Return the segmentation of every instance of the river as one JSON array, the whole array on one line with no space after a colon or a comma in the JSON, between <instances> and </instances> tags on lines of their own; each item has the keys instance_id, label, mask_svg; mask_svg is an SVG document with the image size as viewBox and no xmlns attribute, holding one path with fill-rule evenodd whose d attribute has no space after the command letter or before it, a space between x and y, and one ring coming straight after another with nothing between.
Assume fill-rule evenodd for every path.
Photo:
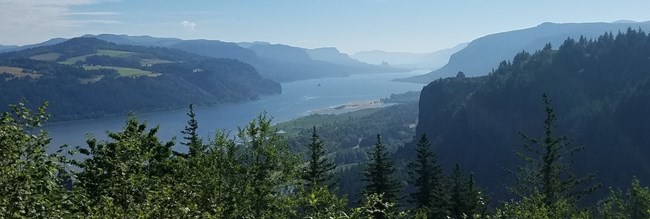
<instances>
[{"instance_id":1,"label":"river","mask_svg":"<svg viewBox=\"0 0 650 219\"><path fill-rule=\"evenodd\" d=\"M395 82L391 79L413 76L426 73L428 71L413 71L415 72L399 73L363 74L346 77L312 79L281 84L284 92L280 95L267 96L255 101L237 104L200 107L195 108L196 117L198 122L200 136L211 137L217 129L233 130L244 125L253 119L260 113L265 112L272 117L274 123L290 120L302 116L309 115L312 110L321 109L351 102L375 100L389 96L393 93L421 90L424 85L412 83ZM125 123L126 115L105 118L64 122L47 125L43 128L49 132L52 139L50 152L62 144L77 145L85 145L86 136L90 135L100 139L106 139L106 130L117 131L122 129ZM163 140L168 140L177 135L177 142L182 138L181 133L187 122L187 110L168 111L140 114L136 116L141 120L145 120L149 126L160 125L158 136Z\"/></svg>"}]
</instances>

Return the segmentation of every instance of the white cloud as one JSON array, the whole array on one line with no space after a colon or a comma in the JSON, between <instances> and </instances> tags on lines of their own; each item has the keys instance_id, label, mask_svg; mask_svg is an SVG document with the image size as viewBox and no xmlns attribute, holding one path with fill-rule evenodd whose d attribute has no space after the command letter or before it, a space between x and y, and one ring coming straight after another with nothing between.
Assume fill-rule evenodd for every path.
<instances>
[{"instance_id":1,"label":"white cloud","mask_svg":"<svg viewBox=\"0 0 650 219\"><path fill-rule=\"evenodd\" d=\"M75 31L78 28L89 23L99 23L89 19L71 16L72 15L85 13L90 16L91 12L75 12L71 9L76 6L87 5L96 3L101 0L0 0L0 13L3 17L0 20L0 29L4 30L0 37L0 44L30 44L46 40L55 37L70 37ZM100 23L110 23L109 19L102 19ZM103 12L99 14L109 15Z\"/></svg>"},{"instance_id":2,"label":"white cloud","mask_svg":"<svg viewBox=\"0 0 650 219\"><path fill-rule=\"evenodd\" d=\"M187 30L190 31L195 31L196 23L195 23L188 21L183 21L179 23Z\"/></svg>"}]
</instances>

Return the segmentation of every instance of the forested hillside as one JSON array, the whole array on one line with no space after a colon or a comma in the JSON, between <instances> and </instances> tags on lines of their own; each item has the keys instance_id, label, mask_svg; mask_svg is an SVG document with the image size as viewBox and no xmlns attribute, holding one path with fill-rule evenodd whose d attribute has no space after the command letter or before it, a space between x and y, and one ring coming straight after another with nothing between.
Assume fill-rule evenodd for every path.
<instances>
[{"instance_id":1,"label":"forested hillside","mask_svg":"<svg viewBox=\"0 0 650 219\"><path fill-rule=\"evenodd\" d=\"M415 152L403 168L396 169L397 164L390 154L393 149L377 135L374 143L363 149L367 158L352 168L336 165L330 153L339 153L322 140L317 129L299 134L309 138L307 143L298 145L287 144L282 134L264 114L260 115L233 135L218 131L211 139L201 139L197 133L200 125L191 105L186 125L179 143L188 149L186 154L173 151L174 141L164 142L157 137L158 127L151 128L134 116L129 117L121 131L108 133L110 139L100 140L90 137L86 145L73 147L64 145L55 153L45 154L49 141L48 133L39 129L49 118L45 105L32 112L22 101L0 116L0 209L0 217L7 218L348 218L352 219L373 218L632 218L648 218L650 214L650 190L634 178L626 194L618 189L610 189L610 195L594 205L580 207L574 202L579 199L570 193L574 187L573 172L567 168L571 161L558 158L557 150L566 148L561 138L552 137L541 150L551 152L553 159L538 160L533 156L530 161L541 161L541 169L522 171L517 175L523 184L503 185L508 186L524 185L530 192L521 194L520 199L501 202L494 208L489 208L489 191L479 187L473 173L468 174L457 164L448 176L443 172L434 149L426 136L420 136L415 147L401 148ZM554 132L555 115L548 99L544 99L546 113L545 128L547 135ZM336 193L346 182L356 187L340 195ZM373 130L392 124L378 122ZM380 113L371 113L369 117L387 115ZM561 168L548 172L546 167ZM362 116L359 122L368 120Z\"/></svg>"},{"instance_id":2,"label":"forested hillside","mask_svg":"<svg viewBox=\"0 0 650 219\"><path fill-rule=\"evenodd\" d=\"M594 39L605 32L617 33L622 32L629 28L635 29L650 30L650 22L579 23L554 23L546 22L534 27L524 29L492 34L476 39L471 42L464 48L451 56L448 63L442 67L427 74L399 80L420 83L428 83L436 79L454 76L457 72L462 71L468 76L483 76L496 69L502 60L510 60L516 54L522 51L532 52L543 48L545 43L550 43L554 46L558 46L568 38L578 39L582 36L588 39Z\"/></svg>"},{"instance_id":3,"label":"forested hillside","mask_svg":"<svg viewBox=\"0 0 650 219\"><path fill-rule=\"evenodd\" d=\"M312 115L278 124L277 128L287 132L284 136L295 151L305 151L304 145L308 144L310 140L310 134L314 127L325 144L325 149L330 152L325 156L338 166L335 172L340 194L347 194L349 204L354 205L359 199L361 194L359 192L364 186L358 182L363 178L359 173L365 168L363 164L369 160L367 154L376 142L377 134L381 135L382 141L390 155L394 154L397 150L414 138L418 112L417 107L417 101L410 97L417 97L420 92L410 92L401 96L397 94L391 98L383 99L384 103L398 103L395 105L379 108L361 110L353 112L335 115ZM404 170L408 158L396 158L397 175L401 178L406 177Z\"/></svg>"},{"instance_id":4,"label":"forested hillside","mask_svg":"<svg viewBox=\"0 0 650 219\"><path fill-rule=\"evenodd\" d=\"M407 71L402 69L367 64L359 62L349 63L341 63L336 59L347 58L344 54L336 53L326 59L315 54L308 54L312 50L280 44L272 44L264 42L244 43L235 43L216 40L184 40L173 38L161 38L146 36L135 36L104 34L94 36L100 39L118 44L152 46L172 48L209 57L235 59L254 66L262 77L278 82L288 82L292 81L326 77L340 77L363 73L378 73Z\"/></svg>"},{"instance_id":5,"label":"forested hillside","mask_svg":"<svg viewBox=\"0 0 650 219\"><path fill-rule=\"evenodd\" d=\"M55 120L77 119L127 113L131 111L148 111L183 107L191 103L200 104L219 104L254 100L263 95L281 94L280 84L261 77L252 66L236 60L210 58L171 49L121 45L113 44L93 38L84 37L69 40L59 44L0 54L0 85L3 95L0 96L0 110L7 110L6 106L11 103L17 103L22 97L36 104L48 101Z\"/></svg>"},{"instance_id":6,"label":"forested hillside","mask_svg":"<svg viewBox=\"0 0 650 219\"><path fill-rule=\"evenodd\" d=\"M583 150L570 159L576 172L582 175L596 171L595 181L601 182L604 188L623 185L635 176L642 181L650 181L650 136L648 132L650 128L650 72L650 37L642 31L629 30L620 34L607 33L594 40L582 38L566 40L556 51L549 45L534 53L521 52L511 60L500 63L499 68L484 77L468 78L462 77L439 79L426 86L421 92L417 136L424 134L428 135L443 167L450 168L457 163L474 173L476 181L493 194L496 199L502 200L508 197L503 185L512 183L515 178L505 170L515 170L521 161L512 151L521 151L528 142L518 131L534 137L544 135L542 94L548 95L557 113L558 136L567 135L571 145L584 146ZM607 190L601 189L592 199L605 194Z\"/></svg>"}]
</instances>

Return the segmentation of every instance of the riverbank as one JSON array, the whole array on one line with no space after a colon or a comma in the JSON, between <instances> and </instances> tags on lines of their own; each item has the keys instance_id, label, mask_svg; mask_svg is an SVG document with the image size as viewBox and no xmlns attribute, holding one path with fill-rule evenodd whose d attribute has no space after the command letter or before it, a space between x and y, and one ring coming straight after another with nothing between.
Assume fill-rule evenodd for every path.
<instances>
[{"instance_id":1,"label":"riverbank","mask_svg":"<svg viewBox=\"0 0 650 219\"><path fill-rule=\"evenodd\" d=\"M365 101L361 101L349 102L344 104L332 106L325 108L321 108L307 111L307 115L318 114L338 114L355 111L365 109L375 108L379 108L389 106L394 104L392 103L385 103L380 100L369 100Z\"/></svg>"}]
</instances>

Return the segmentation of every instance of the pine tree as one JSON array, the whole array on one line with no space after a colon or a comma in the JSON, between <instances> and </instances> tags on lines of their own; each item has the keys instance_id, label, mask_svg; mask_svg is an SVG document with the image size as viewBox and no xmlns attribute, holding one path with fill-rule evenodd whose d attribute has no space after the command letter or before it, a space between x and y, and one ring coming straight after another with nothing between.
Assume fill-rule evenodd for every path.
<instances>
[{"instance_id":1,"label":"pine tree","mask_svg":"<svg viewBox=\"0 0 650 219\"><path fill-rule=\"evenodd\" d=\"M324 145L322 141L316 131L316 127L314 125L310 142L307 146L309 155L309 163L305 168L303 172L302 178L305 182L305 186L310 189L314 186L328 186L332 178L332 172L335 168L335 164L333 163L325 157L326 153L324 149Z\"/></svg>"},{"instance_id":2,"label":"pine tree","mask_svg":"<svg viewBox=\"0 0 650 219\"><path fill-rule=\"evenodd\" d=\"M408 167L411 180L415 187L415 191L410 194L412 201L418 209L426 209L431 216L444 215L447 209L446 205L447 201L445 188L442 183L443 177L441 168L437 163L436 154L432 152L430 143L426 135L423 134L420 139L416 147L416 156L415 160L409 163Z\"/></svg>"},{"instance_id":3,"label":"pine tree","mask_svg":"<svg viewBox=\"0 0 650 219\"><path fill-rule=\"evenodd\" d=\"M479 188L475 184L472 173L468 176L464 173L458 164L456 164L453 170L449 181L451 189L450 190L451 195L450 204L451 218L476 218L476 216L485 213L486 208L485 203L486 198Z\"/></svg>"},{"instance_id":4,"label":"pine tree","mask_svg":"<svg viewBox=\"0 0 650 219\"><path fill-rule=\"evenodd\" d=\"M189 107L189 111L187 114L189 117L188 123L184 130L180 132L186 136L182 137L187 141L180 144L187 146L189 150L188 156L193 157L191 156L196 156L205 151L202 141L197 132L198 127L198 123L196 119L196 115L193 110L193 106L191 103Z\"/></svg>"},{"instance_id":5,"label":"pine tree","mask_svg":"<svg viewBox=\"0 0 650 219\"><path fill-rule=\"evenodd\" d=\"M567 163L569 157L583 148L577 147L571 145L571 141L565 136L556 136L556 117L550 101L545 93L543 99L545 106L546 118L544 122L544 136L540 138L535 138L520 132L520 134L528 143L524 145L526 153L520 152L516 154L525 161L527 165L518 168L518 172L514 173L517 178L518 185L508 189L513 193L522 197L530 197L538 194L542 195L543 203L550 206L561 200L566 200L573 203L578 200L583 196L592 192L599 186L597 185L588 187L585 189L576 188L592 180L595 176L579 177L575 176L570 170L572 163Z\"/></svg>"},{"instance_id":6,"label":"pine tree","mask_svg":"<svg viewBox=\"0 0 650 219\"><path fill-rule=\"evenodd\" d=\"M365 170L363 180L367 183L363 192L364 196L368 196L373 194L382 195L385 201L393 202L397 201L399 189L398 181L393 178L393 174L395 170L394 166L385 146L381 142L380 135L377 135L377 142L374 146L373 150L368 152L369 162Z\"/></svg>"},{"instance_id":7,"label":"pine tree","mask_svg":"<svg viewBox=\"0 0 650 219\"><path fill-rule=\"evenodd\" d=\"M466 214L467 208L465 199L467 195L467 191L464 187L465 180L461 169L457 163L452 172L450 179L451 206L450 207L452 218L463 218Z\"/></svg>"}]
</instances>

